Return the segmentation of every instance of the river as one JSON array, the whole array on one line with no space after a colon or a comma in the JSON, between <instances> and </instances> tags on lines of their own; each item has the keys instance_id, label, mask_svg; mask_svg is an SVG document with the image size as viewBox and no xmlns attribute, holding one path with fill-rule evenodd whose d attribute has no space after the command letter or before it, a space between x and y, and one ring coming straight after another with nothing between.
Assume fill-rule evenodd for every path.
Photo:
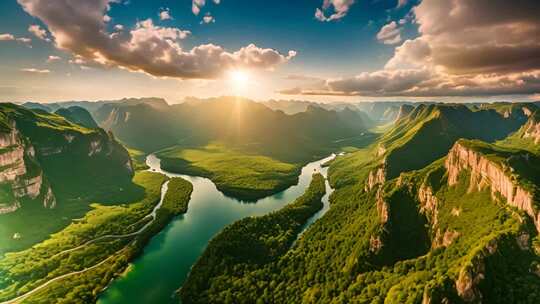
<instances>
[{"instance_id":1,"label":"river","mask_svg":"<svg viewBox=\"0 0 540 304\"><path fill-rule=\"evenodd\" d=\"M154 237L145 248L143 254L134 261L125 275L112 282L99 298L98 304L127 303L131 304L142 303L179 303L174 293L182 284L187 277L192 266L203 252L210 239L226 226L240 219L250 216L260 216L279 209L302 195L309 185L313 172L320 172L326 177L328 168L323 168L321 165L335 156L333 155L321 160L310 163L303 167L300 175L298 184L272 196L261 199L254 203L246 203L226 196L219 192L211 180L205 178L171 173L160 169L160 160L153 154L148 156L146 161L152 171L161 173L171 177L181 177L193 183L193 191L187 213L172 220L167 227ZM309 220L305 228L323 215L330 208L328 199L332 190L326 181L327 194L323 198L324 207Z\"/></svg>"}]
</instances>

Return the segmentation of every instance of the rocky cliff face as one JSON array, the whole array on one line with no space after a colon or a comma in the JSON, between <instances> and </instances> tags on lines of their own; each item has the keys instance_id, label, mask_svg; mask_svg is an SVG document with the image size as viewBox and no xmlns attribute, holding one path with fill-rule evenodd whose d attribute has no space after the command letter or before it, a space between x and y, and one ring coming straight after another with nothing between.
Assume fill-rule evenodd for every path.
<instances>
[{"instance_id":1,"label":"rocky cliff face","mask_svg":"<svg viewBox=\"0 0 540 304\"><path fill-rule=\"evenodd\" d=\"M365 184L364 189L366 192L370 191L375 188L376 185L381 185L385 183L386 179L386 173L384 163L382 166L375 169L369 172L368 178Z\"/></svg>"},{"instance_id":2,"label":"rocky cliff face","mask_svg":"<svg viewBox=\"0 0 540 304\"><path fill-rule=\"evenodd\" d=\"M540 121L534 119L530 119L523 128L522 138L527 138L533 140L535 144L539 144L540 142Z\"/></svg>"},{"instance_id":3,"label":"rocky cliff face","mask_svg":"<svg viewBox=\"0 0 540 304\"><path fill-rule=\"evenodd\" d=\"M35 200L42 196L41 200L44 206L52 208L56 205L56 200L51 188L44 179L42 170L36 164L35 151L33 146L21 135L14 122L10 122L10 130L0 131L0 183L11 195L6 193L0 205L0 214L8 213L16 211L21 206L20 200L25 198Z\"/></svg>"},{"instance_id":4,"label":"rocky cliff face","mask_svg":"<svg viewBox=\"0 0 540 304\"><path fill-rule=\"evenodd\" d=\"M97 128L88 128L74 123L58 115L37 113L12 104L0 104L0 213L14 212L27 200L35 201L47 208L56 207L56 198L68 199L85 197L89 198L93 195L95 187L101 187L101 192L106 194L109 190L120 189L131 180L133 173L133 166L127 150L117 142L112 134Z\"/></svg>"},{"instance_id":5,"label":"rocky cliff face","mask_svg":"<svg viewBox=\"0 0 540 304\"><path fill-rule=\"evenodd\" d=\"M470 182L470 190L480 190L487 186L490 189L493 195L498 194L502 196L508 204L526 212L532 219L538 231L540 232L540 213L534 205L533 193L525 189L513 179L508 169L504 168L502 164L494 162L479 152L467 147L458 141L449 152L445 165L448 172L448 181L449 185L457 184L460 173L464 170L469 170L471 175Z\"/></svg>"}]
</instances>

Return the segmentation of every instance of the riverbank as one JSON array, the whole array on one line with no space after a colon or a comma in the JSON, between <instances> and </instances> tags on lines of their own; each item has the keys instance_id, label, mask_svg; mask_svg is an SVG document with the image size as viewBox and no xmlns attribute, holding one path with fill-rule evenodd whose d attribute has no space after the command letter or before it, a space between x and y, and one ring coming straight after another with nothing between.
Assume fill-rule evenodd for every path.
<instances>
[{"instance_id":1,"label":"riverbank","mask_svg":"<svg viewBox=\"0 0 540 304\"><path fill-rule=\"evenodd\" d=\"M150 155L147 162L152 171L165 174L169 177L181 177L192 183L194 187L187 213L174 219L163 231L155 236L146 247L143 254L132 263L130 272L114 281L102 294L98 300L98 304L121 303L139 304L152 303L178 303L178 299L174 297L176 290L182 285L193 265L202 253L210 240L226 226L245 217L264 215L280 209L302 195L310 184L313 173L319 172L325 176L328 168L322 168L321 164L328 161L331 157L310 163L303 167L299 177L298 184L272 196L259 200L253 204L245 204L238 200L226 196L218 190L213 182L206 178L189 176L168 172L161 169L161 162L157 157ZM328 196L323 197L324 209L328 206Z\"/></svg>"},{"instance_id":2,"label":"riverbank","mask_svg":"<svg viewBox=\"0 0 540 304\"><path fill-rule=\"evenodd\" d=\"M8 254L0 263L1 281L0 300L6 300L2 303L14 303L24 300L55 302L59 299L68 299L77 302L95 302L99 291L104 289L112 279L122 274L128 266L128 262L132 260L141 253L146 243L169 222L171 218L180 213L186 208L192 188L187 181L174 180L172 192L168 191L168 176L150 172L138 172L133 181L145 189L145 196L142 201L113 206L104 206L94 205L95 209L83 218L43 243L23 252ZM43 277L35 276L43 272ZM181 190L182 194L174 193ZM22 278L28 278L25 282Z\"/></svg>"}]
</instances>

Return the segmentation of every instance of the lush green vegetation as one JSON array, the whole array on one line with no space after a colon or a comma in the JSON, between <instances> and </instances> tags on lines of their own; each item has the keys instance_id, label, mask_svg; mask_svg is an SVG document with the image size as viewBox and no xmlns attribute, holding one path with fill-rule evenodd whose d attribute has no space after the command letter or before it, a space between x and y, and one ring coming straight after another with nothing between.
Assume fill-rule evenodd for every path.
<instances>
[{"instance_id":1,"label":"lush green vegetation","mask_svg":"<svg viewBox=\"0 0 540 304\"><path fill-rule=\"evenodd\" d=\"M32 290L50 280L57 277L79 271L81 272L52 283L24 300L33 303L58 303L93 302L99 293L114 277L119 275L126 269L128 262L141 252L148 239L162 229L173 216L185 212L192 189L191 184L183 179L171 179L162 207L157 211L155 221L149 216L159 201L162 184L168 179L164 175L148 172L137 172L133 182L145 190L142 197L135 201L112 205L93 204L93 210L58 233L54 234L47 240L27 250L15 253L8 253L0 262L0 301L9 299Z\"/></svg>"},{"instance_id":2,"label":"lush green vegetation","mask_svg":"<svg viewBox=\"0 0 540 304\"><path fill-rule=\"evenodd\" d=\"M56 200L56 208L52 210L44 209L42 200L45 192L34 200L22 198L20 209L13 213L0 215L2 223L0 227L0 253L24 249L31 245L44 240L53 232L57 232L68 225L72 219L81 217L90 210L91 202L120 200L131 201L141 196L142 188L131 181L133 173L130 167L131 161L127 152L112 136L101 129L91 129L74 123L59 115L39 110L33 111L11 104L0 104L0 119L5 129L1 132L10 132L13 121L20 134L25 152L24 160L27 173L23 178L39 176L43 172L43 185L50 185Z\"/></svg>"},{"instance_id":3,"label":"lush green vegetation","mask_svg":"<svg viewBox=\"0 0 540 304\"><path fill-rule=\"evenodd\" d=\"M162 209L167 210L172 214L176 215L186 213L188 208L189 199L193 190L193 185L189 182L181 178L175 177L170 180L168 184L168 188L164 198Z\"/></svg>"},{"instance_id":4,"label":"lush green vegetation","mask_svg":"<svg viewBox=\"0 0 540 304\"><path fill-rule=\"evenodd\" d=\"M331 197L331 209L308 229L293 247L276 255L265 251L265 246L244 246L252 233L241 226L255 220L240 221L214 239L193 270L181 293L184 302L251 303L398 303L442 302L461 303L471 294L474 302L481 297L491 303L536 303L540 298L540 279L534 272L540 263L538 234L531 220L526 214L507 205L487 188L480 191L471 191L469 174L465 169L460 176L458 185L448 186L446 167L442 158L459 137L482 138L492 141L509 134L516 127L512 121L505 126L501 116L493 111L471 111L449 105L448 109L435 107L418 109L371 145L340 156L330 163L329 180L336 189ZM530 185L538 183L540 161L537 157L520 149L502 147L478 141L465 141L468 145L503 167L519 182ZM386 156L394 167L383 184L369 191L364 188L368 176ZM474 130L475 119L482 121L497 121L504 125L484 127ZM261 235L272 232L272 227L258 227L258 241L267 239ZM426 189L430 189L433 204L426 201ZM397 160L415 158L421 159L403 163ZM479 277L470 285L462 283ZM217 258L227 253L223 263Z\"/></svg>"},{"instance_id":5,"label":"lush green vegetation","mask_svg":"<svg viewBox=\"0 0 540 304\"><path fill-rule=\"evenodd\" d=\"M75 124L83 126L87 128L93 129L98 128L98 125L87 110L79 106L72 106L67 108L61 108L56 111L55 114L59 115L65 118L69 121Z\"/></svg>"},{"instance_id":6,"label":"lush green vegetation","mask_svg":"<svg viewBox=\"0 0 540 304\"><path fill-rule=\"evenodd\" d=\"M255 200L283 190L296 183L299 175L300 165L282 162L272 158L258 155L251 155L241 150L229 148L220 143L212 143L202 148L191 148L175 147L163 150L157 154L161 161L162 168L169 171L207 177L215 183L218 189L228 195L246 200Z\"/></svg>"},{"instance_id":7,"label":"lush green vegetation","mask_svg":"<svg viewBox=\"0 0 540 304\"><path fill-rule=\"evenodd\" d=\"M149 168L147 164L146 165L146 160L147 154L142 151L135 149L131 148L127 148L127 150L132 160L133 166L135 171L141 170L145 170Z\"/></svg>"},{"instance_id":8,"label":"lush green vegetation","mask_svg":"<svg viewBox=\"0 0 540 304\"><path fill-rule=\"evenodd\" d=\"M314 174L310 186L303 195L290 204L280 210L261 217L251 217L238 221L227 227L210 242L207 249L193 268L189 277L180 292L184 303L208 303L225 302L238 303L242 302L253 303L256 298L248 297L237 297L231 293L232 285L239 285L239 281L245 284L249 281L250 272L262 267L275 267L275 263L287 252L305 223L312 215L322 208L323 204L321 200L325 192L325 186L324 177L320 174Z\"/></svg>"}]
</instances>

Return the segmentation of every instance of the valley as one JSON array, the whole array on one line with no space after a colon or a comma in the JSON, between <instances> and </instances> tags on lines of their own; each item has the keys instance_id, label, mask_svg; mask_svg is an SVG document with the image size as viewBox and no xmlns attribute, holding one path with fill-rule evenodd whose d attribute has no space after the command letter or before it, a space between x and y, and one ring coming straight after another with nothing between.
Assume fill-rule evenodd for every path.
<instances>
[{"instance_id":1,"label":"valley","mask_svg":"<svg viewBox=\"0 0 540 304\"><path fill-rule=\"evenodd\" d=\"M9 136L4 153L11 153L16 146L37 151L35 158L22 158L26 173L33 164L49 183L57 201L54 206L24 198L0 217L7 240L0 262L0 303L41 303L62 302L135 303L282 302L347 302L384 301L391 303L415 302L474 302L482 298L494 302L536 298L540 279L539 200L538 191L540 163L536 140L538 117L533 105L506 113L507 107L473 109L464 105L429 104L399 105L393 122L365 123L359 110L331 110L310 108L295 114L275 114L248 101L232 102L226 98L199 105L199 118L191 120L185 129L198 125L198 133L169 141L152 153L136 132L124 133L147 120L127 113L157 106L159 115L171 111L168 105L140 102L101 105L113 113L124 112L129 119L96 120L110 133L89 122L92 116L83 107L57 114L8 106L23 137L14 133L9 116L4 131ZM203 122L228 107L237 107L292 125L313 122L304 137L289 136L283 128L282 138L265 138L266 127L258 130L202 128ZM91 142L79 145L77 136L94 136L105 133L111 149ZM73 170L87 177L72 181L61 169L67 160L80 162ZM23 216L47 223L35 238L36 225L21 226ZM91 180L95 166L102 166L109 179ZM242 114L228 123L255 126L254 121L245 121ZM5 197L15 200L13 184L5 183ZM128 122L135 125L118 128L109 121ZM43 138L59 138L55 147Z\"/></svg>"}]
</instances>

